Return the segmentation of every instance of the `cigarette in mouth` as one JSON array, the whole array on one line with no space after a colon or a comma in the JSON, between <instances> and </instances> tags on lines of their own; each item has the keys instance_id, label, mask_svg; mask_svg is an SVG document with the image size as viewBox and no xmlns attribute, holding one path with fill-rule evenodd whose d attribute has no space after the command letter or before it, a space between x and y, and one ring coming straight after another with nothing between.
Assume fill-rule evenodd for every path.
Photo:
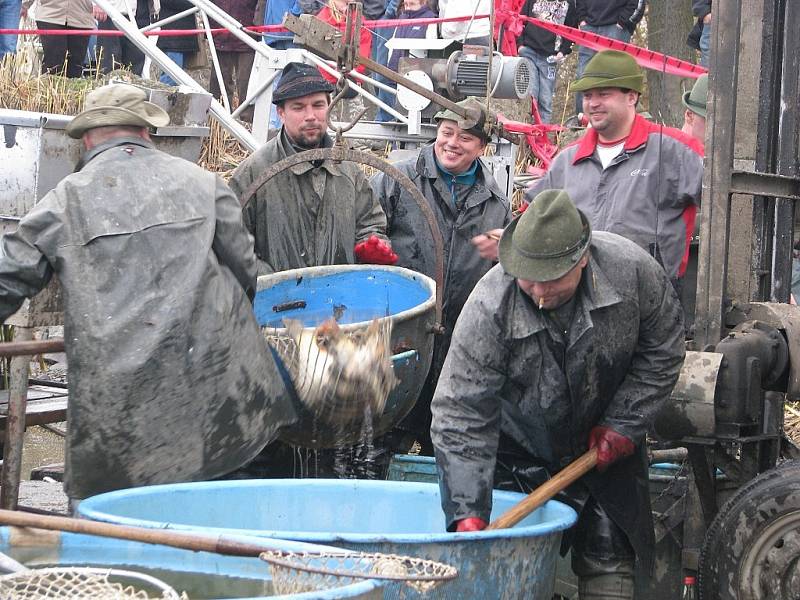
<instances>
[{"instance_id":1,"label":"cigarette in mouth","mask_svg":"<svg viewBox=\"0 0 800 600\"><path fill-rule=\"evenodd\" d=\"M538 305L540 311L541 310L543 309L543 297L540 297Z\"/></svg>"}]
</instances>

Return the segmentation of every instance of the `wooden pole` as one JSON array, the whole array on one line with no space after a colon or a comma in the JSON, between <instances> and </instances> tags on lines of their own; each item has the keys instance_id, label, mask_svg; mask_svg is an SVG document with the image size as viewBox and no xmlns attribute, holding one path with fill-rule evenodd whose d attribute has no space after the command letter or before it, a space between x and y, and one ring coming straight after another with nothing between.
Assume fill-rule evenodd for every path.
<instances>
[{"instance_id":1,"label":"wooden pole","mask_svg":"<svg viewBox=\"0 0 800 600\"><path fill-rule=\"evenodd\" d=\"M574 461L545 483L537 488L522 500L488 525L487 530L503 529L512 527L522 520L543 504L596 466L597 462L597 449L591 449Z\"/></svg>"}]
</instances>

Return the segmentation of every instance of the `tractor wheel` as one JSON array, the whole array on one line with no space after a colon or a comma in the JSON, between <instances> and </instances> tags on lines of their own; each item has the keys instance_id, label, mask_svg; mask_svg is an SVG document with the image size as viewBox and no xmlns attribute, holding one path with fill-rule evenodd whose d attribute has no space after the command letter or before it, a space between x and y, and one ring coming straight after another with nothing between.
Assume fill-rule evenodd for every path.
<instances>
[{"instance_id":1,"label":"tractor wheel","mask_svg":"<svg viewBox=\"0 0 800 600\"><path fill-rule=\"evenodd\" d=\"M797 600L800 596L800 461L787 461L778 467L762 474L745 485L723 506L707 533L700 558L699 581L700 599L706 600Z\"/></svg>"}]
</instances>

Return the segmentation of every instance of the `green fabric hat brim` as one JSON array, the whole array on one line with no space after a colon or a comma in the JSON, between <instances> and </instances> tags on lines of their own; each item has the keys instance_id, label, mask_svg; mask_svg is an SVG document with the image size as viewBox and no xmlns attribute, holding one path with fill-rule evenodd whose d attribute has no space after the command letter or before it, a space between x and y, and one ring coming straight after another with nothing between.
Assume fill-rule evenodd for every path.
<instances>
[{"instance_id":1,"label":"green fabric hat brim","mask_svg":"<svg viewBox=\"0 0 800 600\"><path fill-rule=\"evenodd\" d=\"M691 89L683 94L682 99L682 103L687 109L703 118L707 118L707 107L692 102L690 97L692 92Z\"/></svg>"},{"instance_id":2,"label":"green fabric hat brim","mask_svg":"<svg viewBox=\"0 0 800 600\"><path fill-rule=\"evenodd\" d=\"M644 85L644 75L640 75L611 78L594 75L586 75L577 80L573 81L570 86L570 90L574 92L583 92L591 89L604 88L614 88L629 89L641 93Z\"/></svg>"},{"instance_id":3,"label":"green fabric hat brim","mask_svg":"<svg viewBox=\"0 0 800 600\"><path fill-rule=\"evenodd\" d=\"M505 229L499 243L499 261L506 273L516 278L538 282L552 281L561 278L576 266L586 251L591 241L591 226L582 211L578 211L583 225L584 236L583 243L571 253L558 257L534 258L522 255L513 245L513 234L522 215L514 219Z\"/></svg>"}]
</instances>

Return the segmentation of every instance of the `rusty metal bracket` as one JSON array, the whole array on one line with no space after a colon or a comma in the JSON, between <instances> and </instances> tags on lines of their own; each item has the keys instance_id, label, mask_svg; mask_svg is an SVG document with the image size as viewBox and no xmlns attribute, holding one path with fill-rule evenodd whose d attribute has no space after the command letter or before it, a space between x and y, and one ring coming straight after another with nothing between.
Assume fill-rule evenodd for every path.
<instances>
[{"instance_id":1,"label":"rusty metal bracket","mask_svg":"<svg viewBox=\"0 0 800 600\"><path fill-rule=\"evenodd\" d=\"M283 23L284 27L295 34L294 41L328 60L336 60L337 64L346 61L347 48L342 42L343 33L335 27L311 15L302 15L298 16L287 14ZM447 98L425 88L367 57L357 55L354 59L354 66L363 65L368 69L383 76L397 84L403 86L443 107L448 109L465 118L470 118L470 112Z\"/></svg>"},{"instance_id":2,"label":"rusty metal bracket","mask_svg":"<svg viewBox=\"0 0 800 600\"><path fill-rule=\"evenodd\" d=\"M353 162L368 165L381 171L396 181L412 196L427 221L434 242L435 263L436 300L435 304L436 318L434 333L442 333L442 300L444 265L442 236L435 216L426 199L409 177L384 160L368 153L350 149L338 145L330 148L321 148L304 151L290 156L274 164L260 175L243 193L240 199L243 210L253 198L260 188L279 173L304 162L327 160Z\"/></svg>"},{"instance_id":3,"label":"rusty metal bracket","mask_svg":"<svg viewBox=\"0 0 800 600\"><path fill-rule=\"evenodd\" d=\"M729 317L734 318L741 322L752 320L761 321L775 328L784 332L789 350L789 374L786 392L789 399L795 401L800 400L800 306L782 303L754 302L739 308L739 312L734 316L734 313L729 313ZM729 325L736 325L740 323L729 323Z\"/></svg>"},{"instance_id":4,"label":"rusty metal bracket","mask_svg":"<svg viewBox=\"0 0 800 600\"><path fill-rule=\"evenodd\" d=\"M744 171L732 171L731 176L731 186L730 193L783 198L795 201L800 200L800 178L767 173Z\"/></svg>"}]
</instances>

